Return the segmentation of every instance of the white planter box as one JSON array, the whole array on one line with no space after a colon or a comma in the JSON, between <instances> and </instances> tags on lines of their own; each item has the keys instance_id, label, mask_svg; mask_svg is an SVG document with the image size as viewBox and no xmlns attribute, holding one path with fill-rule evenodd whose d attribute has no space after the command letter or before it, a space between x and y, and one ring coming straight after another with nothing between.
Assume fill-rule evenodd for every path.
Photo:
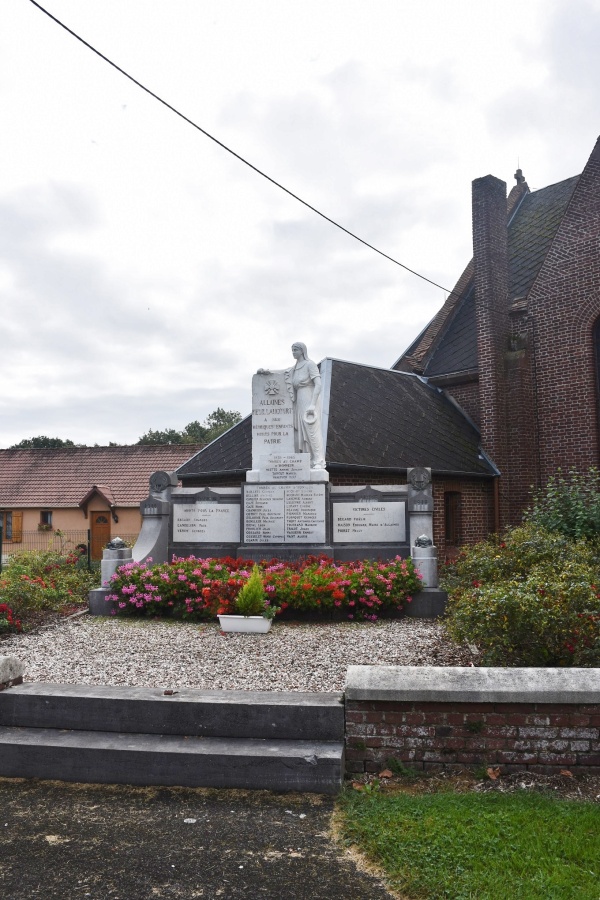
<instances>
[{"instance_id":1,"label":"white planter box","mask_svg":"<svg viewBox=\"0 0 600 900\"><path fill-rule=\"evenodd\" d=\"M220 615L218 616L222 631L227 632L266 633L271 629L272 620L261 616L248 616L248 617L237 615Z\"/></svg>"}]
</instances>

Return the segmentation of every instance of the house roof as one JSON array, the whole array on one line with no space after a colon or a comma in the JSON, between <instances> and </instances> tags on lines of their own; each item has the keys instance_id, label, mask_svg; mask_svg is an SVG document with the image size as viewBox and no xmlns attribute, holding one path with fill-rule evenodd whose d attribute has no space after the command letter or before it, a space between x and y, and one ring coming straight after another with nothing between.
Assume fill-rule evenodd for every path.
<instances>
[{"instance_id":1,"label":"house roof","mask_svg":"<svg viewBox=\"0 0 600 900\"><path fill-rule=\"evenodd\" d=\"M495 468L480 454L478 430L445 394L414 375L328 358L321 363L323 382L324 412L328 417L326 459L329 470L351 469L398 472L415 465L426 465L436 472L488 476L495 474ZM177 469L183 482L196 476L208 480L211 475L241 474L251 468L251 417L250 415Z\"/></svg>"},{"instance_id":2,"label":"house roof","mask_svg":"<svg viewBox=\"0 0 600 900\"><path fill-rule=\"evenodd\" d=\"M524 297L529 293L539 272L580 177L576 176L531 193L525 185L518 185L508 198L509 225L508 230L509 285L509 299ZM471 261L447 301L432 321L394 365L395 370L416 371L429 377L477 369L477 340L473 275L473 265Z\"/></svg>"},{"instance_id":3,"label":"house roof","mask_svg":"<svg viewBox=\"0 0 600 900\"><path fill-rule=\"evenodd\" d=\"M201 445L139 445L115 447L65 448L48 450L36 449L20 449L0 450L0 508L21 508L44 507L52 508L77 507L95 488L117 507L137 506L147 495L149 478L154 471L173 471L198 450Z\"/></svg>"}]
</instances>

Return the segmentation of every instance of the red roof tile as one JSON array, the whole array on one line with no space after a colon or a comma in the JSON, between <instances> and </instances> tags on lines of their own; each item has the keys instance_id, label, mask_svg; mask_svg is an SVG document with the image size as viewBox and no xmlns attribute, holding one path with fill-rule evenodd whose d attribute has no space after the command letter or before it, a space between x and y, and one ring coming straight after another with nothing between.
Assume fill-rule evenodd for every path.
<instances>
[{"instance_id":1,"label":"red roof tile","mask_svg":"<svg viewBox=\"0 0 600 900\"><path fill-rule=\"evenodd\" d=\"M199 444L174 445L140 445L115 447L67 448L49 450L31 449L0 450L0 508L63 507L76 507L94 485L101 487L103 493L113 497L117 507L137 506L148 494L150 475L157 470L174 471L202 448Z\"/></svg>"}]
</instances>

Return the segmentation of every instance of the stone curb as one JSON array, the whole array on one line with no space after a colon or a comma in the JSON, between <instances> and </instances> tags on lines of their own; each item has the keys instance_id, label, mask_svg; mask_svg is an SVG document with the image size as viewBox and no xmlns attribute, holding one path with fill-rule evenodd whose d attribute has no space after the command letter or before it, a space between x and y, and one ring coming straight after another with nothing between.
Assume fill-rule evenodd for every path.
<instances>
[{"instance_id":1,"label":"stone curb","mask_svg":"<svg viewBox=\"0 0 600 900\"><path fill-rule=\"evenodd\" d=\"M346 700L366 700L392 702L461 702L484 703L600 703L600 669L580 668L562 669L540 668L433 667L394 666L348 666L345 694Z\"/></svg>"}]
</instances>

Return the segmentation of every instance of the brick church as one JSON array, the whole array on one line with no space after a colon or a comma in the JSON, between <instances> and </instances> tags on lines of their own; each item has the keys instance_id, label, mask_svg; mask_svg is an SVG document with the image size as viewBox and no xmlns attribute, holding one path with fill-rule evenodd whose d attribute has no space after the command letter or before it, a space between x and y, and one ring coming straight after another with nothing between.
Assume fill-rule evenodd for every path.
<instances>
[{"instance_id":1,"label":"brick church","mask_svg":"<svg viewBox=\"0 0 600 900\"><path fill-rule=\"evenodd\" d=\"M453 555L460 544L475 541L508 524L518 523L529 501L531 485L542 486L557 467L585 469L599 462L600 283L600 138L581 174L532 192L519 169L508 197L506 183L490 175L473 181L473 257L443 307L390 370L333 359L322 360L320 367L323 385L326 458L331 484L396 484L405 482L406 467L420 465L432 467L435 508L435 539L441 558ZM251 424L249 416L178 469L183 485L239 484L251 466Z\"/></svg>"}]
</instances>

